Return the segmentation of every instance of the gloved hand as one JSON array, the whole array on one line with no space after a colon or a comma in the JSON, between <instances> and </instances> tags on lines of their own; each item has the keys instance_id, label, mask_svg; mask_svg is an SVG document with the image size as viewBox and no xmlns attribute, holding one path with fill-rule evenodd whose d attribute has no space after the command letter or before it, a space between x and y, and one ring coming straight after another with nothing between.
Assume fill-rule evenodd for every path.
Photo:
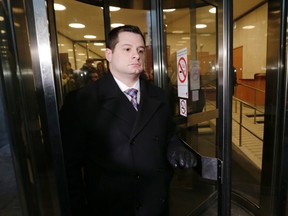
<instances>
[{"instance_id":1,"label":"gloved hand","mask_svg":"<svg viewBox=\"0 0 288 216\"><path fill-rule=\"evenodd\" d=\"M185 149L178 150L177 148L177 150L173 150L168 153L168 159L171 165L176 168L176 167L185 168L192 168L196 166L197 164L197 159L195 155L191 152Z\"/></svg>"}]
</instances>

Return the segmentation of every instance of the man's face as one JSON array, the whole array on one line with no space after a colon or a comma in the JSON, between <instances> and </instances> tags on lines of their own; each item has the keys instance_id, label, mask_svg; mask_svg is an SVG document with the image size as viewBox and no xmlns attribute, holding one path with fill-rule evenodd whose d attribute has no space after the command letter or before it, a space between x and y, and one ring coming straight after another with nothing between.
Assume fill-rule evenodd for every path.
<instances>
[{"instance_id":1,"label":"man's face","mask_svg":"<svg viewBox=\"0 0 288 216\"><path fill-rule=\"evenodd\" d=\"M119 43L118 41L113 52L109 49L106 49L106 59L108 60L111 73L116 77L123 76L139 75L143 70L145 50L144 42L141 35L130 32L121 32L118 36Z\"/></svg>"}]
</instances>

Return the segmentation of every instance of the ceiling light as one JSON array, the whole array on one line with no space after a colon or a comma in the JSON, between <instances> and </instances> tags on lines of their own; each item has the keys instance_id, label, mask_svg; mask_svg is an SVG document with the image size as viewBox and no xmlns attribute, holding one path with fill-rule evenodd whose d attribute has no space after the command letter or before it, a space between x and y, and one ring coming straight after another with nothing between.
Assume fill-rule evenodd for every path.
<instances>
[{"instance_id":1,"label":"ceiling light","mask_svg":"<svg viewBox=\"0 0 288 216\"><path fill-rule=\"evenodd\" d=\"M97 42L99 43L94 43L95 46L103 46L105 44L103 43Z\"/></svg>"},{"instance_id":2,"label":"ceiling light","mask_svg":"<svg viewBox=\"0 0 288 216\"><path fill-rule=\"evenodd\" d=\"M4 17L2 16L0 16L0 21L4 21Z\"/></svg>"},{"instance_id":3,"label":"ceiling light","mask_svg":"<svg viewBox=\"0 0 288 216\"><path fill-rule=\"evenodd\" d=\"M79 56L83 56L87 54L84 53L78 53Z\"/></svg>"},{"instance_id":4,"label":"ceiling light","mask_svg":"<svg viewBox=\"0 0 288 216\"><path fill-rule=\"evenodd\" d=\"M114 12L114 11L118 11L122 8L119 7L109 6L109 11Z\"/></svg>"},{"instance_id":5,"label":"ceiling light","mask_svg":"<svg viewBox=\"0 0 288 216\"><path fill-rule=\"evenodd\" d=\"M214 8L209 9L209 12L213 14L217 13L216 12L216 7L212 7Z\"/></svg>"},{"instance_id":6,"label":"ceiling light","mask_svg":"<svg viewBox=\"0 0 288 216\"><path fill-rule=\"evenodd\" d=\"M106 48L101 48L101 51L106 51Z\"/></svg>"},{"instance_id":7,"label":"ceiling light","mask_svg":"<svg viewBox=\"0 0 288 216\"><path fill-rule=\"evenodd\" d=\"M196 24L196 28L198 29L202 29L207 27L207 25L205 24Z\"/></svg>"},{"instance_id":8,"label":"ceiling light","mask_svg":"<svg viewBox=\"0 0 288 216\"><path fill-rule=\"evenodd\" d=\"M172 31L172 33L176 34L180 34L185 32L182 30L174 30L176 31Z\"/></svg>"},{"instance_id":9,"label":"ceiling light","mask_svg":"<svg viewBox=\"0 0 288 216\"><path fill-rule=\"evenodd\" d=\"M112 12L119 11L121 8L120 7L110 6L109 7L109 11ZM100 8L103 10L103 7Z\"/></svg>"},{"instance_id":10,"label":"ceiling light","mask_svg":"<svg viewBox=\"0 0 288 216\"><path fill-rule=\"evenodd\" d=\"M180 39L186 40L190 40L190 37L183 37Z\"/></svg>"},{"instance_id":11,"label":"ceiling light","mask_svg":"<svg viewBox=\"0 0 288 216\"><path fill-rule=\"evenodd\" d=\"M211 36L211 34L207 33L202 33L204 34L200 34L200 36L207 37Z\"/></svg>"},{"instance_id":12,"label":"ceiling light","mask_svg":"<svg viewBox=\"0 0 288 216\"><path fill-rule=\"evenodd\" d=\"M243 26L242 29L249 29L247 30L251 29L254 29L256 27L252 25L247 25L249 26Z\"/></svg>"},{"instance_id":13,"label":"ceiling light","mask_svg":"<svg viewBox=\"0 0 288 216\"><path fill-rule=\"evenodd\" d=\"M97 37L94 35L84 35L84 38L89 39L95 39Z\"/></svg>"},{"instance_id":14,"label":"ceiling light","mask_svg":"<svg viewBox=\"0 0 288 216\"><path fill-rule=\"evenodd\" d=\"M12 11L17 14L21 14L25 12L24 11L22 8L13 7L15 8L12 8Z\"/></svg>"},{"instance_id":15,"label":"ceiling light","mask_svg":"<svg viewBox=\"0 0 288 216\"><path fill-rule=\"evenodd\" d=\"M120 23L115 23L111 24L111 27L114 28L122 26L124 26L124 24Z\"/></svg>"},{"instance_id":16,"label":"ceiling light","mask_svg":"<svg viewBox=\"0 0 288 216\"><path fill-rule=\"evenodd\" d=\"M54 3L54 10L57 11L61 11L66 10L66 7L64 5L56 3Z\"/></svg>"},{"instance_id":17,"label":"ceiling light","mask_svg":"<svg viewBox=\"0 0 288 216\"><path fill-rule=\"evenodd\" d=\"M74 28L85 28L85 25L80 23L71 23L70 22L69 27Z\"/></svg>"},{"instance_id":18,"label":"ceiling light","mask_svg":"<svg viewBox=\"0 0 288 216\"><path fill-rule=\"evenodd\" d=\"M171 8L173 9L163 9L163 12L173 12L177 9Z\"/></svg>"}]
</instances>

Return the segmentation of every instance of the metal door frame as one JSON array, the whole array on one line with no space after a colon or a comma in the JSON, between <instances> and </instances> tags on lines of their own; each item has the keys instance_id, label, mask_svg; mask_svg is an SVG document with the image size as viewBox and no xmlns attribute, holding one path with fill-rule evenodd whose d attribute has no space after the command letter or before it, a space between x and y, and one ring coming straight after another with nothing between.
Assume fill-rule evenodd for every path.
<instances>
[{"instance_id":1,"label":"metal door frame","mask_svg":"<svg viewBox=\"0 0 288 216\"><path fill-rule=\"evenodd\" d=\"M232 138L232 88L231 75L232 67L233 33L232 35L233 27L233 1L227 0L221 1L205 1L205 2L216 5L218 8L217 22L218 22L218 50L217 54L218 58L217 61L218 83L218 99L219 117L217 120L217 140L218 172L218 215L227 216L231 215L231 160ZM166 44L163 33L164 32L163 23L162 0L151 0L151 22L155 24L152 27L152 34L153 38L152 42L153 50L154 76L154 83L159 86L165 88L167 73L165 58L166 52L163 48L165 46L160 46L160 50L158 44ZM215 198L212 195L207 202Z\"/></svg>"}]
</instances>

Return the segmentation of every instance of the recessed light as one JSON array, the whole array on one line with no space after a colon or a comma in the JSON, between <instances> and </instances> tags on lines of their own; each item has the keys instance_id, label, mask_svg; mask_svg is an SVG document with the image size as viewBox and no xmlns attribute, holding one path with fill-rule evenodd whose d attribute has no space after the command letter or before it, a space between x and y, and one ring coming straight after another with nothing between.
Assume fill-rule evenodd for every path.
<instances>
[{"instance_id":1,"label":"recessed light","mask_svg":"<svg viewBox=\"0 0 288 216\"><path fill-rule=\"evenodd\" d=\"M115 23L111 24L111 27L114 28L122 26L124 26L124 24L120 23Z\"/></svg>"},{"instance_id":2,"label":"recessed light","mask_svg":"<svg viewBox=\"0 0 288 216\"><path fill-rule=\"evenodd\" d=\"M177 9L171 8L173 9L163 9L163 12L173 12Z\"/></svg>"},{"instance_id":3,"label":"recessed light","mask_svg":"<svg viewBox=\"0 0 288 216\"><path fill-rule=\"evenodd\" d=\"M119 7L109 6L109 11L114 12L114 11L118 11L122 8Z\"/></svg>"},{"instance_id":4,"label":"recessed light","mask_svg":"<svg viewBox=\"0 0 288 216\"><path fill-rule=\"evenodd\" d=\"M66 10L66 7L64 5L56 3L54 3L54 10L57 11L61 11Z\"/></svg>"},{"instance_id":5,"label":"recessed light","mask_svg":"<svg viewBox=\"0 0 288 216\"><path fill-rule=\"evenodd\" d=\"M198 35L201 35L199 36L208 37L212 35L208 33L203 33Z\"/></svg>"},{"instance_id":6,"label":"recessed light","mask_svg":"<svg viewBox=\"0 0 288 216\"><path fill-rule=\"evenodd\" d=\"M85 25L80 23L71 23L70 22L69 27L74 28L85 28Z\"/></svg>"},{"instance_id":7,"label":"recessed light","mask_svg":"<svg viewBox=\"0 0 288 216\"><path fill-rule=\"evenodd\" d=\"M17 14L21 14L25 12L24 11L22 8L13 7L15 8L12 8L12 11Z\"/></svg>"},{"instance_id":8,"label":"recessed light","mask_svg":"<svg viewBox=\"0 0 288 216\"><path fill-rule=\"evenodd\" d=\"M121 8L120 7L110 6L109 7L109 11L112 12L119 11ZM103 10L103 7L100 8Z\"/></svg>"},{"instance_id":9,"label":"recessed light","mask_svg":"<svg viewBox=\"0 0 288 216\"><path fill-rule=\"evenodd\" d=\"M185 32L182 30L174 30L176 31L172 31L172 33L176 34L180 34Z\"/></svg>"},{"instance_id":10,"label":"recessed light","mask_svg":"<svg viewBox=\"0 0 288 216\"><path fill-rule=\"evenodd\" d=\"M205 24L196 24L196 28L198 29L202 29L207 27L207 25Z\"/></svg>"},{"instance_id":11,"label":"recessed light","mask_svg":"<svg viewBox=\"0 0 288 216\"><path fill-rule=\"evenodd\" d=\"M213 14L217 13L216 12L216 7L212 7L214 8L209 9L209 12Z\"/></svg>"},{"instance_id":12,"label":"recessed light","mask_svg":"<svg viewBox=\"0 0 288 216\"><path fill-rule=\"evenodd\" d=\"M246 26L243 26L242 29L248 29L246 30L252 29L256 28L254 27L256 26L250 25Z\"/></svg>"},{"instance_id":13,"label":"recessed light","mask_svg":"<svg viewBox=\"0 0 288 216\"><path fill-rule=\"evenodd\" d=\"M97 37L94 35L84 35L84 38L89 39L95 39Z\"/></svg>"},{"instance_id":14,"label":"recessed light","mask_svg":"<svg viewBox=\"0 0 288 216\"><path fill-rule=\"evenodd\" d=\"M99 43L94 43L95 46L103 46L104 44L105 43L101 43L97 42Z\"/></svg>"}]
</instances>

